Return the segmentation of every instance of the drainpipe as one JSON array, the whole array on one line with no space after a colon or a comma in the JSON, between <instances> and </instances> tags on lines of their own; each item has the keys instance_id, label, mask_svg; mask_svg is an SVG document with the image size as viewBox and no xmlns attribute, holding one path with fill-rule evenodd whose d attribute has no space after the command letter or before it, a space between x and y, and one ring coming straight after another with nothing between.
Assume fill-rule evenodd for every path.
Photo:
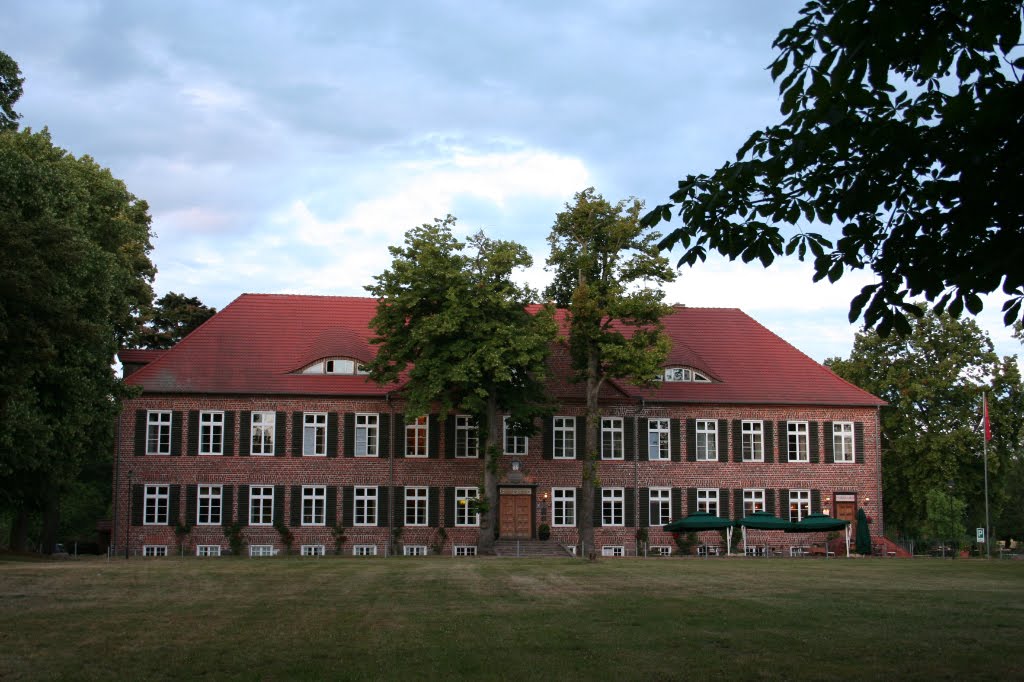
<instances>
[{"instance_id":1,"label":"drainpipe","mask_svg":"<svg viewBox=\"0 0 1024 682\"><path fill-rule=\"evenodd\" d=\"M390 507L386 512L388 515L388 539L386 545L386 557L393 555L393 540L394 536L393 529L393 511L395 504L393 497L394 493L394 474L395 436L396 427L394 423L395 417L394 406L391 402L391 393L387 392L385 396L386 404L388 405L389 421L389 426L392 430L391 438L389 438L389 480L388 484L389 492L388 498ZM428 448L429 446L429 436L428 438Z\"/></svg>"},{"instance_id":2,"label":"drainpipe","mask_svg":"<svg viewBox=\"0 0 1024 682\"><path fill-rule=\"evenodd\" d=\"M635 531L634 536L637 556L640 556L640 543L638 538L638 534L640 530L639 522L640 514L639 506L640 502L638 475L639 463L638 428L639 424L637 416L641 410L637 409L634 415L634 440L633 445L634 455L633 459L634 463L634 525ZM644 401L641 397L641 409Z\"/></svg>"},{"instance_id":3,"label":"drainpipe","mask_svg":"<svg viewBox=\"0 0 1024 682\"><path fill-rule=\"evenodd\" d=\"M881 531L884 538L885 532L885 515L881 512L884 502L882 484L882 458L881 435L880 410L880 406L876 406L876 449L877 455L876 476L876 480L879 486L876 497L880 512L879 514L882 518Z\"/></svg>"},{"instance_id":4,"label":"drainpipe","mask_svg":"<svg viewBox=\"0 0 1024 682\"><path fill-rule=\"evenodd\" d=\"M110 544L108 547L107 558L110 559L112 551L116 553L116 541L118 536L119 524L119 515L120 467L120 451L123 410L123 403L117 417L115 439L114 472L113 514L110 539ZM128 493L130 496L131 492L129 489Z\"/></svg>"}]
</instances>

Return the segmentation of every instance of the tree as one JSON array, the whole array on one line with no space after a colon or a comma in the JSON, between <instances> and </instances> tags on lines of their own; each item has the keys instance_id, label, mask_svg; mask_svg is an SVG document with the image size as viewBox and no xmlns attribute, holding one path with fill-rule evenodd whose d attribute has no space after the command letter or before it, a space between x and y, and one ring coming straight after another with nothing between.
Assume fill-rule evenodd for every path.
<instances>
[{"instance_id":1,"label":"tree","mask_svg":"<svg viewBox=\"0 0 1024 682\"><path fill-rule=\"evenodd\" d=\"M548 240L552 249L546 264L554 271L554 278L545 295L567 310L569 327L568 342L576 379L586 383L586 418L582 481L579 521L581 541L586 547L594 548L593 511L596 480L596 449L599 441L600 411L598 399L601 387L607 379L625 379L637 385L649 385L657 374L669 350L669 342L660 325L660 319L672 310L663 303L664 293L657 286L673 281L674 273L665 257L658 253L657 242L661 235L640 226L639 218L643 205L639 200L620 201L613 206L591 187L575 195L575 201L558 214Z\"/></svg>"},{"instance_id":2,"label":"tree","mask_svg":"<svg viewBox=\"0 0 1024 682\"><path fill-rule=\"evenodd\" d=\"M825 363L841 377L886 400L890 405L882 410L882 474L886 523L913 537L922 531L929 491L945 488L952 480L958 497L967 502L972 520L984 522L984 506L981 419L981 396L999 370L999 361L986 334L972 321L932 313L913 319L908 337L883 337L872 331L858 333L849 359L832 358ZM1005 434L994 431L988 459L990 477L999 476ZM994 413L1000 409L997 399L989 401Z\"/></svg>"},{"instance_id":3,"label":"tree","mask_svg":"<svg viewBox=\"0 0 1024 682\"><path fill-rule=\"evenodd\" d=\"M513 242L488 239L481 231L464 243L453 236L454 216L407 231L403 246L389 247L393 260L390 268L374 278L377 283L365 288L379 299L378 310L369 325L376 335L377 356L369 366L371 378L383 383L401 380L409 417L426 414L438 405L443 415L457 409L475 417L481 438L480 449L484 454L484 492L481 498L481 551L486 552L493 546L496 517L497 486L502 437L501 412L508 412L514 428L524 434L547 408L544 386L545 360L556 332L551 311L543 308L534 315L526 309L534 294L510 279L516 270L529 267L533 262L525 248Z\"/></svg>"},{"instance_id":4,"label":"tree","mask_svg":"<svg viewBox=\"0 0 1024 682\"><path fill-rule=\"evenodd\" d=\"M0 51L0 131L11 130L18 130L18 121L21 117L13 108L23 93L23 85L24 79L16 62L5 52Z\"/></svg>"},{"instance_id":5,"label":"tree","mask_svg":"<svg viewBox=\"0 0 1024 682\"><path fill-rule=\"evenodd\" d=\"M112 372L111 363L119 343L126 337L135 311L152 300L151 280L156 272L150 260L150 220L147 204L129 193L123 183L86 156L78 159L53 145L47 130L37 133L28 130L0 132L0 509L13 514L11 545L23 549L31 520L42 517L41 541L46 551L52 549L58 523L61 494L88 463L111 458L114 422L123 388Z\"/></svg>"},{"instance_id":6,"label":"tree","mask_svg":"<svg viewBox=\"0 0 1024 682\"><path fill-rule=\"evenodd\" d=\"M684 224L667 235L661 245L686 248L678 264L694 265L712 251L748 262L758 258L766 268L780 254L814 257L814 281L839 279L847 270L870 268L877 278L850 302L850 322L859 318L885 336L893 329L909 332L908 315L919 316L923 307L912 299L922 296L939 312L981 311L981 295L1002 288L1006 324L1018 318L1024 296L1024 197L1018 182L1024 171L1024 87L1019 76L1024 64L1020 47L1021 0L919 0L914 2L809 0L795 25L780 32L774 43L779 52L769 69L779 84L783 122L754 132L730 162L711 173L686 176L668 203L656 207L643 220L649 226L670 218L676 206ZM819 232L823 225L842 230L835 244Z\"/></svg>"},{"instance_id":7,"label":"tree","mask_svg":"<svg viewBox=\"0 0 1024 682\"><path fill-rule=\"evenodd\" d=\"M128 342L129 348L169 349L216 313L216 309L205 305L196 297L188 297L183 293L170 292L155 301L154 305L143 308L137 326Z\"/></svg>"}]
</instances>

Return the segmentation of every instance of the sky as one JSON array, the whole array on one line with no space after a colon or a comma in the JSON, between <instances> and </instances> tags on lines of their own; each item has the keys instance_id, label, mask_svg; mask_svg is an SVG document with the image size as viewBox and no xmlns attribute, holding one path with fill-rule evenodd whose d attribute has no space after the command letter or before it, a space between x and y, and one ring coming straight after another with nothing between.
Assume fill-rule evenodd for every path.
<instances>
[{"instance_id":1,"label":"sky","mask_svg":"<svg viewBox=\"0 0 1024 682\"><path fill-rule=\"evenodd\" d=\"M219 309L244 292L356 295L391 263L387 246L400 243L406 230L452 213L464 235L482 229L491 237L520 241L530 249L536 265L521 277L538 288L548 283L546 238L557 214L579 191L591 186L612 202L635 195L650 207L666 202L680 177L713 170L732 157L752 131L780 120L778 92L767 71L775 35L796 20L802 2L632 0L312 2L138 2L13 0L0 27L0 48L19 62L26 92L16 106L23 126L49 129L55 143L76 155L91 155L149 204L155 235L151 256L158 269L155 290L183 292ZM847 322L848 302L872 277L850 272L835 284L811 284L811 265L783 258L767 269L713 257L699 267L684 267L665 293L668 303L742 309L816 360L849 355L857 327ZM979 320L1002 354L1016 354L1021 347L1002 326L998 300L990 298Z\"/></svg>"}]
</instances>

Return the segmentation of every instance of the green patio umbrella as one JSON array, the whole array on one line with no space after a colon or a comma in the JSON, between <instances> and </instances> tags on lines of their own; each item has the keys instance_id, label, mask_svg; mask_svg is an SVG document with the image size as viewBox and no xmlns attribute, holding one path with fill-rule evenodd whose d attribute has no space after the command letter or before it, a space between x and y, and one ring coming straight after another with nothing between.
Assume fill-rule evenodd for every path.
<instances>
[{"instance_id":1,"label":"green patio umbrella","mask_svg":"<svg viewBox=\"0 0 1024 682\"><path fill-rule=\"evenodd\" d=\"M869 525L866 515L863 508L858 508L857 515L856 544L856 552L863 555L871 555L871 539Z\"/></svg>"},{"instance_id":2,"label":"green patio umbrella","mask_svg":"<svg viewBox=\"0 0 1024 682\"><path fill-rule=\"evenodd\" d=\"M849 557L850 535L850 522L846 520L834 518L819 512L815 512L804 517L801 521L791 524L790 528L784 531L790 533L824 532L845 530L847 557ZM826 558L828 551L826 546Z\"/></svg>"},{"instance_id":3,"label":"green patio umbrella","mask_svg":"<svg viewBox=\"0 0 1024 682\"><path fill-rule=\"evenodd\" d=\"M670 532L692 532L726 529L727 555L731 550L731 543L733 522L729 519L722 518L704 511L699 511L665 525L663 529Z\"/></svg>"},{"instance_id":4,"label":"green patio umbrella","mask_svg":"<svg viewBox=\"0 0 1024 682\"><path fill-rule=\"evenodd\" d=\"M794 525L789 521L782 519L764 511L757 511L734 522L736 526L740 526L743 534L744 551L746 551L746 528L765 530L787 530Z\"/></svg>"}]
</instances>

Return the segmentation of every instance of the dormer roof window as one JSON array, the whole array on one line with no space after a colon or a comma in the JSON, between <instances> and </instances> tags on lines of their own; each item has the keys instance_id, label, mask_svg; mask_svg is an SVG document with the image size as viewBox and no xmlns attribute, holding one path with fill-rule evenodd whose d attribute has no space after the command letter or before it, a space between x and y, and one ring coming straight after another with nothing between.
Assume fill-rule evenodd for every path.
<instances>
[{"instance_id":1,"label":"dormer roof window","mask_svg":"<svg viewBox=\"0 0 1024 682\"><path fill-rule=\"evenodd\" d=\"M701 372L688 367L665 367L662 376L659 378L666 382L687 382L710 383L711 379Z\"/></svg>"},{"instance_id":2,"label":"dormer roof window","mask_svg":"<svg viewBox=\"0 0 1024 682\"><path fill-rule=\"evenodd\" d=\"M301 370L302 374L357 375L365 375L369 373L367 368L357 360L350 358L336 357L338 358L325 358L314 363Z\"/></svg>"}]
</instances>

